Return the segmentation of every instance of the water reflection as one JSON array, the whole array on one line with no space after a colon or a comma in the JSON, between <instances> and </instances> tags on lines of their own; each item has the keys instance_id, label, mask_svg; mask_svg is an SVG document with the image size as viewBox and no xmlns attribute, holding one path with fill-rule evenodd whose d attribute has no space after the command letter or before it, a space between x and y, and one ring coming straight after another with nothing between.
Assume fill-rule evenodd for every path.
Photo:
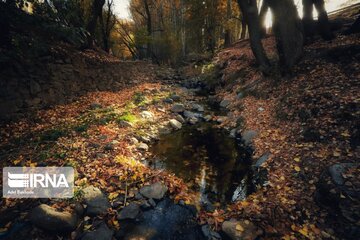
<instances>
[{"instance_id":1,"label":"water reflection","mask_svg":"<svg viewBox=\"0 0 360 240\"><path fill-rule=\"evenodd\" d=\"M155 168L162 169L166 169L174 173L181 178L199 193L198 200L200 204L205 204L218 202L222 204L232 200L235 190L241 190L237 199L245 197L246 193L251 192L251 187L248 183L248 178L251 161L251 155L249 151L239 145L235 139L229 137L227 132L216 128L212 124L204 123L199 126L193 126L185 127L181 130L168 135L163 136L161 140L153 145L150 150L155 156L152 163ZM237 189L240 184L242 189Z\"/></svg>"}]
</instances>

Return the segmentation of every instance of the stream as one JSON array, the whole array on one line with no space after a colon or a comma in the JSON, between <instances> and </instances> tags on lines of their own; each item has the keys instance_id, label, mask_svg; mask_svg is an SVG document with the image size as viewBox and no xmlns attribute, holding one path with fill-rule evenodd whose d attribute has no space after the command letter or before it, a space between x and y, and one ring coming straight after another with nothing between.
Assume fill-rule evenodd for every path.
<instances>
[{"instance_id":1,"label":"stream","mask_svg":"<svg viewBox=\"0 0 360 240\"><path fill-rule=\"evenodd\" d=\"M224 206L231 201L242 200L254 190L251 179L251 175L252 154L250 149L245 147L241 144L241 139L230 137L229 132L223 129L217 128L215 123L202 122L195 125L188 125L177 131L167 135L163 135L158 142L154 143L149 151L154 155L152 159L148 161L149 165L156 169L165 169L183 179L196 194L196 205L204 206L210 208L213 206Z\"/></svg>"}]
</instances>

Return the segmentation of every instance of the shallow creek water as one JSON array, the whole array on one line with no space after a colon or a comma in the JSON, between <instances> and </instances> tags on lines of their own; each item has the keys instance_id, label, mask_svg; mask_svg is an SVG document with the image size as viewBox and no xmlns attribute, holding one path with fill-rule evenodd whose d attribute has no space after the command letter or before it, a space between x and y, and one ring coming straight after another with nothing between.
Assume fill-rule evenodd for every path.
<instances>
[{"instance_id":1,"label":"shallow creek water","mask_svg":"<svg viewBox=\"0 0 360 240\"><path fill-rule=\"evenodd\" d=\"M197 204L202 205L214 205L218 204L223 205L233 200L243 199L254 190L251 183L251 151L240 144L240 139L231 138L228 132L222 129L216 128L216 124L206 123L201 123L194 126L186 126L179 130L170 134L162 136L160 140L151 146L150 150L153 155L153 159L147 163L157 169L165 169L183 179L197 194Z\"/></svg>"}]
</instances>

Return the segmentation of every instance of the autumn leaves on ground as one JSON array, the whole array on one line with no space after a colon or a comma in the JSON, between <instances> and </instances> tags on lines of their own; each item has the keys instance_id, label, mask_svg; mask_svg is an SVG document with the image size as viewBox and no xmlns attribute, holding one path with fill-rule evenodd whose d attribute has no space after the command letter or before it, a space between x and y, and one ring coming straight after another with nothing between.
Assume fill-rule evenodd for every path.
<instances>
[{"instance_id":1,"label":"autumn leaves on ground","mask_svg":"<svg viewBox=\"0 0 360 240\"><path fill-rule=\"evenodd\" d=\"M284 78L277 76L265 77L251 65L254 61L247 41L240 42L220 52L214 60L214 67L224 75L221 83L224 87L217 89L216 98L230 100L227 117L220 125L231 130L239 119L243 120L242 131L253 129L258 133L254 140L255 159L269 152L269 158L264 165L268 172L269 183L243 201L231 203L224 209L219 208L211 212L200 210L198 217L199 224L209 224L213 230L220 231L223 222L232 218L241 220L235 229L240 232L245 231L249 221L256 226L248 236L259 236L265 239L330 239L343 234L339 229L345 229L346 220L333 209L329 210L315 201L316 189L325 168L335 163L351 163L360 157L359 148L354 147L358 138L359 100L359 40L357 36L341 36L330 43L316 42L305 48L306 55L296 69L292 77ZM192 203L192 193L182 181L169 172L150 169L139 162L147 156L146 145L140 146L135 136L143 136L143 141L148 141L147 136L160 127L159 123L169 118L172 104L165 101L175 95L184 100L200 98L189 94L182 88L159 78L155 83L140 83L136 86L116 92L106 92L90 93L70 104L56 106L48 110L39 111L32 117L3 125L1 129L1 153L3 166L72 166L77 170L75 198L69 201L52 199L44 202L61 211L74 211L77 202L82 203L82 190L90 185L102 190L112 205L107 212L93 218L86 217L81 220L82 232L96 228L96 222L102 219L115 231L120 228L117 213L125 206L135 200L138 189L142 186L161 181L168 187L170 196L175 202ZM2 211L9 213L10 218L3 217L6 224L2 231L6 231L16 221L27 218L26 212L44 200L24 200L2 199ZM343 174L350 188L359 189L359 168ZM31 230L30 234L44 239L53 238L51 234L36 228ZM268 52L275 48L273 38L266 38L265 42ZM343 199L352 197L334 188L334 194ZM184 76L195 75L191 66L183 69ZM171 75L176 74L171 70L158 69L159 73ZM12 209L23 206L23 211L10 214ZM347 209L356 213L357 209ZM76 230L71 236L76 237Z\"/></svg>"},{"instance_id":2,"label":"autumn leaves on ground","mask_svg":"<svg viewBox=\"0 0 360 240\"><path fill-rule=\"evenodd\" d=\"M187 65L175 70L164 66L152 65L150 70L148 62L136 62L142 71L118 91L92 91L76 98L69 103L56 105L37 111L27 113L26 117L2 123L0 129L0 148L1 166L72 166L75 170L75 190L73 199L12 199L2 198L0 213L0 239L132 239L126 230L130 223L135 225L134 233L149 239L157 233L142 224L142 217L152 222L161 219L155 228L177 233L179 239L353 239L359 236L359 209L360 169L357 162L359 158L360 45L359 34L339 35L331 41L324 41L316 38L304 48L304 55L289 75L276 70L264 75L257 66L248 40L242 40L217 52L212 60L188 61ZM149 149L161 136L204 121L213 123L216 127L225 129L237 136L251 131L251 147L254 152L253 176L265 175L266 181L244 200L231 202L224 206L214 204L213 210L197 205L197 209L189 206L196 203L199 194L182 179L165 169L155 169L147 165L147 159L153 158ZM118 60L93 50L85 50L80 60L85 61L92 57L103 65L122 65ZM275 38L267 37L262 41L271 62L277 58ZM226 116L219 116L205 105L210 99ZM179 226L177 219L181 220L184 226Z\"/></svg>"}]
</instances>

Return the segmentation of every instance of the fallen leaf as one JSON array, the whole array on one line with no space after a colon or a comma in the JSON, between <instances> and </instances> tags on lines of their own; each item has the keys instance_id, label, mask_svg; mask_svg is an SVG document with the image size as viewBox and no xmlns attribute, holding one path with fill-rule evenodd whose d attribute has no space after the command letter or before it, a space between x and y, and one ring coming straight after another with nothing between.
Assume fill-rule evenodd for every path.
<instances>
[{"instance_id":1,"label":"fallen leaf","mask_svg":"<svg viewBox=\"0 0 360 240\"><path fill-rule=\"evenodd\" d=\"M240 225L242 224L237 224L236 226L236 230L242 232L244 231L244 228Z\"/></svg>"}]
</instances>

